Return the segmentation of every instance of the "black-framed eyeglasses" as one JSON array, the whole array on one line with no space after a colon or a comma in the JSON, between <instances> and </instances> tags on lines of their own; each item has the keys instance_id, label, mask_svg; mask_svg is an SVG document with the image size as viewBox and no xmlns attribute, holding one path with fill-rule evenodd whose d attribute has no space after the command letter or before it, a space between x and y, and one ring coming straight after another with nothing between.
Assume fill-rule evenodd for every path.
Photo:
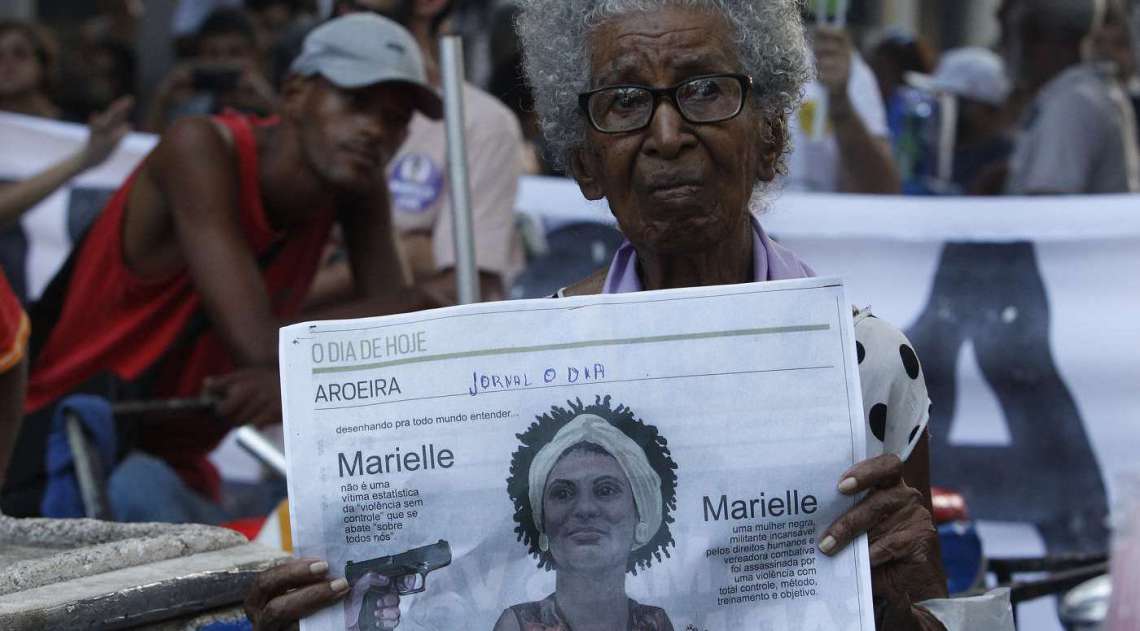
<instances>
[{"instance_id":1,"label":"black-framed eyeglasses","mask_svg":"<svg viewBox=\"0 0 1140 631\"><path fill-rule=\"evenodd\" d=\"M622 133L635 131L648 127L654 117L660 98L669 98L686 121L696 124L716 123L734 118L741 112L753 82L751 77L741 74L717 74L692 77L669 88L655 88L639 85L619 85L603 87L579 95L579 107L596 130L603 133Z\"/></svg>"}]
</instances>

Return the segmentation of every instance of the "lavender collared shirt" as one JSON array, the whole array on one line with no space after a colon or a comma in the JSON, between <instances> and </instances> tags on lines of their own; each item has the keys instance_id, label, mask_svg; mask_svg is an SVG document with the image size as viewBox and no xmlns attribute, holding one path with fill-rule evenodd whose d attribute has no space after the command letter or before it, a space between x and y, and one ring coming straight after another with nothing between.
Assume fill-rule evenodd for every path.
<instances>
[{"instance_id":1,"label":"lavender collared shirt","mask_svg":"<svg viewBox=\"0 0 1140 631\"><path fill-rule=\"evenodd\" d=\"M751 215L751 222L753 230L754 280L760 281L784 280L811 277L815 276L815 272L789 249L773 241L765 232L755 217ZM625 240L615 254L606 277L602 293L609 294L639 292L643 287L637 271L637 253L630 240Z\"/></svg>"}]
</instances>

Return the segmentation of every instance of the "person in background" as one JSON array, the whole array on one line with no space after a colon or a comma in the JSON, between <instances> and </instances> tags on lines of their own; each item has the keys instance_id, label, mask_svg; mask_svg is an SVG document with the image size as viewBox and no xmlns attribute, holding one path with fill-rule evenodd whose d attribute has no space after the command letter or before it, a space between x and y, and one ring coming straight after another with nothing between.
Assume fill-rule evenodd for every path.
<instances>
[{"instance_id":1,"label":"person in background","mask_svg":"<svg viewBox=\"0 0 1140 631\"><path fill-rule=\"evenodd\" d=\"M182 116L216 114L229 109L263 116L275 112L278 107L278 95L262 72L261 53L254 24L246 13L239 9L219 9L209 15L195 35L193 57L175 68L159 84L146 118L145 129L159 134L173 121Z\"/></svg>"},{"instance_id":2,"label":"person in background","mask_svg":"<svg viewBox=\"0 0 1140 631\"><path fill-rule=\"evenodd\" d=\"M71 121L85 121L95 114L105 111L116 100L134 93L137 75L137 61L132 48L115 39L106 38L82 44L79 53L74 59L67 85L62 91L61 102L64 109L64 118Z\"/></svg>"},{"instance_id":3,"label":"person in background","mask_svg":"<svg viewBox=\"0 0 1140 631\"><path fill-rule=\"evenodd\" d=\"M1140 75L1138 75L1138 57L1140 50L1134 44L1140 36L1140 10L1137 9L1136 0L1118 0L1120 9L1128 15L1128 19L1123 21L1110 21L1090 37L1089 54L1092 59L1106 64L1106 71L1113 72L1124 88L1132 105L1134 117L1140 120Z\"/></svg>"},{"instance_id":4,"label":"person in background","mask_svg":"<svg viewBox=\"0 0 1140 631\"><path fill-rule=\"evenodd\" d=\"M1013 143L1005 114L1005 105L1012 88L1000 56L985 48L963 48L946 51L932 77L910 75L915 87L935 96L948 95L955 98L957 107L951 177L949 182L930 182L936 175L932 172L926 173L915 186L927 194L978 195L1001 195ZM926 163L937 166L937 156L928 156Z\"/></svg>"},{"instance_id":5,"label":"person in background","mask_svg":"<svg viewBox=\"0 0 1140 631\"><path fill-rule=\"evenodd\" d=\"M0 184L0 228L10 227L26 213L62 186L80 174L103 163L107 159L130 130L128 119L133 102L132 97L123 97L113 103L107 111L93 116L90 121L88 138L80 150L45 170L27 179L12 183Z\"/></svg>"},{"instance_id":6,"label":"person in background","mask_svg":"<svg viewBox=\"0 0 1140 631\"><path fill-rule=\"evenodd\" d=\"M0 22L0 111L52 119L60 118L62 111L51 98L54 72L54 47L47 36L29 23L14 21ZM106 110L91 117L88 140L81 150L28 179L12 183L0 183L0 228L11 226L25 213L77 175L100 164L108 158L129 130L128 118L133 104L131 97L122 97L109 104Z\"/></svg>"},{"instance_id":7,"label":"person in background","mask_svg":"<svg viewBox=\"0 0 1140 631\"><path fill-rule=\"evenodd\" d=\"M282 37L294 23L308 16L303 10L302 0L246 0L245 7L253 21L258 33L259 44L263 51L268 51L272 45Z\"/></svg>"},{"instance_id":8,"label":"person in background","mask_svg":"<svg viewBox=\"0 0 1140 631\"><path fill-rule=\"evenodd\" d=\"M298 0L250 0L246 5L257 25L265 68L272 85L279 90L289 73L290 64L300 52L305 36L322 21L322 16L317 13L308 11L304 3Z\"/></svg>"},{"instance_id":9,"label":"person in background","mask_svg":"<svg viewBox=\"0 0 1140 631\"><path fill-rule=\"evenodd\" d=\"M14 20L0 21L0 110L43 118L58 119L62 111L53 100L58 52L56 43L49 33L31 23Z\"/></svg>"},{"instance_id":10,"label":"person in background","mask_svg":"<svg viewBox=\"0 0 1140 631\"><path fill-rule=\"evenodd\" d=\"M811 33L817 79L806 87L804 100L798 111L789 121L792 148L783 184L786 189L820 192L895 194L901 191L901 178L893 156L883 101L873 72L854 48L850 36L843 30L817 23ZM826 100L827 119L819 121L816 112Z\"/></svg>"},{"instance_id":11,"label":"person in background","mask_svg":"<svg viewBox=\"0 0 1140 631\"><path fill-rule=\"evenodd\" d=\"M414 39L398 24L370 14L332 20L311 33L286 85L281 116L266 120L236 114L186 118L175 123L109 202L36 305L26 418L3 498L5 511L20 515L37 515L44 486L43 453L49 417L58 400L77 392L142 399L189 398L207 394L219 401L212 412L142 423L130 446L137 448L112 472L107 493L118 520L221 522L218 474L206 457L234 425L265 425L281 421L277 352L279 326L295 319L335 319L407 311L426 305L408 286L394 241L384 167L406 137L413 110L439 118L443 106L428 82ZM342 225L355 284L343 302L302 316L300 309L334 221Z\"/></svg>"},{"instance_id":12,"label":"person in background","mask_svg":"<svg viewBox=\"0 0 1140 631\"><path fill-rule=\"evenodd\" d=\"M496 9L492 20L491 73L487 90L510 108L520 122L524 139L523 150L523 169L525 173L535 175L565 175L557 171L547 153L545 141L542 135L534 103L533 93L523 77L522 52L514 26L519 7L509 4Z\"/></svg>"},{"instance_id":13,"label":"person in background","mask_svg":"<svg viewBox=\"0 0 1140 631\"><path fill-rule=\"evenodd\" d=\"M78 35L83 45L108 41L131 47L138 41L140 26L146 10L146 3L142 0L96 0L98 13L81 24Z\"/></svg>"},{"instance_id":14,"label":"person in background","mask_svg":"<svg viewBox=\"0 0 1140 631\"><path fill-rule=\"evenodd\" d=\"M174 38L173 47L178 57L185 57L193 55L194 49L194 41L197 33L208 16L220 9L240 9L244 4L243 0L175 0L176 5L171 16L170 30Z\"/></svg>"},{"instance_id":15,"label":"person in background","mask_svg":"<svg viewBox=\"0 0 1140 631\"><path fill-rule=\"evenodd\" d=\"M470 84L464 83L468 175L481 299L502 300L508 286L523 265L522 243L514 227L514 204L522 165L521 154L522 136L518 120L509 109L492 96ZM394 224L399 233L401 245L418 287L450 304L457 302L455 258L444 123L415 115L410 126L408 139L388 169ZM436 54L437 38L453 4L450 0L341 0L334 6L335 15L372 10L403 24L415 37L427 66L429 79L435 87L441 84ZM347 284L346 266L342 262L326 267L319 279L313 300L318 303Z\"/></svg>"},{"instance_id":16,"label":"person in background","mask_svg":"<svg viewBox=\"0 0 1140 631\"><path fill-rule=\"evenodd\" d=\"M1017 87L1033 98L1023 115L1010 168L1007 192L1015 195L1127 193L1140 191L1140 151L1137 147L1135 113L1114 68L1090 59L1091 44L1105 28L1127 27L1127 12L1118 0L1006 0L998 13L1002 23L1003 45L1010 71Z\"/></svg>"},{"instance_id":17,"label":"person in background","mask_svg":"<svg viewBox=\"0 0 1140 631\"><path fill-rule=\"evenodd\" d=\"M934 67L934 55L929 46L914 35L903 31L890 31L874 48L869 57L868 62L875 76L886 110L888 126L892 138L897 139L902 133L903 121L908 103L907 73L930 74Z\"/></svg>"}]
</instances>

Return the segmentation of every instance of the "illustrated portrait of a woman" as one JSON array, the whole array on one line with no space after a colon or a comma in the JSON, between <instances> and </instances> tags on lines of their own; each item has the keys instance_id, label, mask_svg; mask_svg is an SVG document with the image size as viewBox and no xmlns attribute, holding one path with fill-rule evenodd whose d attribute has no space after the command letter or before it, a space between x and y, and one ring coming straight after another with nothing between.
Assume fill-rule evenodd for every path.
<instances>
[{"instance_id":1,"label":"illustrated portrait of a woman","mask_svg":"<svg viewBox=\"0 0 1140 631\"><path fill-rule=\"evenodd\" d=\"M555 571L555 591L542 600L509 606L498 619L493 631L572 631L576 629L603 629L609 631L672 631L673 627L664 609L636 602L626 594L626 574L649 568L653 560L661 562L675 542L669 528L676 505L676 467L663 436L624 406L613 407L608 395L589 406L572 400L566 408L555 406L517 437L522 441L512 458L507 490L515 506L516 536L538 560L539 568Z\"/></svg>"}]
</instances>

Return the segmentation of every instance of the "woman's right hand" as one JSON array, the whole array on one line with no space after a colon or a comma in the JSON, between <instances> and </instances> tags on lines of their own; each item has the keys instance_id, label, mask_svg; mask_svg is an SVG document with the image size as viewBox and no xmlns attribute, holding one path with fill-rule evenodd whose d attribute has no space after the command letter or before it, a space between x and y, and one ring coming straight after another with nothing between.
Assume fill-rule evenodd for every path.
<instances>
[{"instance_id":1,"label":"woman's right hand","mask_svg":"<svg viewBox=\"0 0 1140 631\"><path fill-rule=\"evenodd\" d=\"M258 575L247 595L243 608L255 631L274 631L298 628L299 620L339 601L349 592L349 584L343 577L329 581L327 562L309 558L305 559L291 559Z\"/></svg>"}]
</instances>

